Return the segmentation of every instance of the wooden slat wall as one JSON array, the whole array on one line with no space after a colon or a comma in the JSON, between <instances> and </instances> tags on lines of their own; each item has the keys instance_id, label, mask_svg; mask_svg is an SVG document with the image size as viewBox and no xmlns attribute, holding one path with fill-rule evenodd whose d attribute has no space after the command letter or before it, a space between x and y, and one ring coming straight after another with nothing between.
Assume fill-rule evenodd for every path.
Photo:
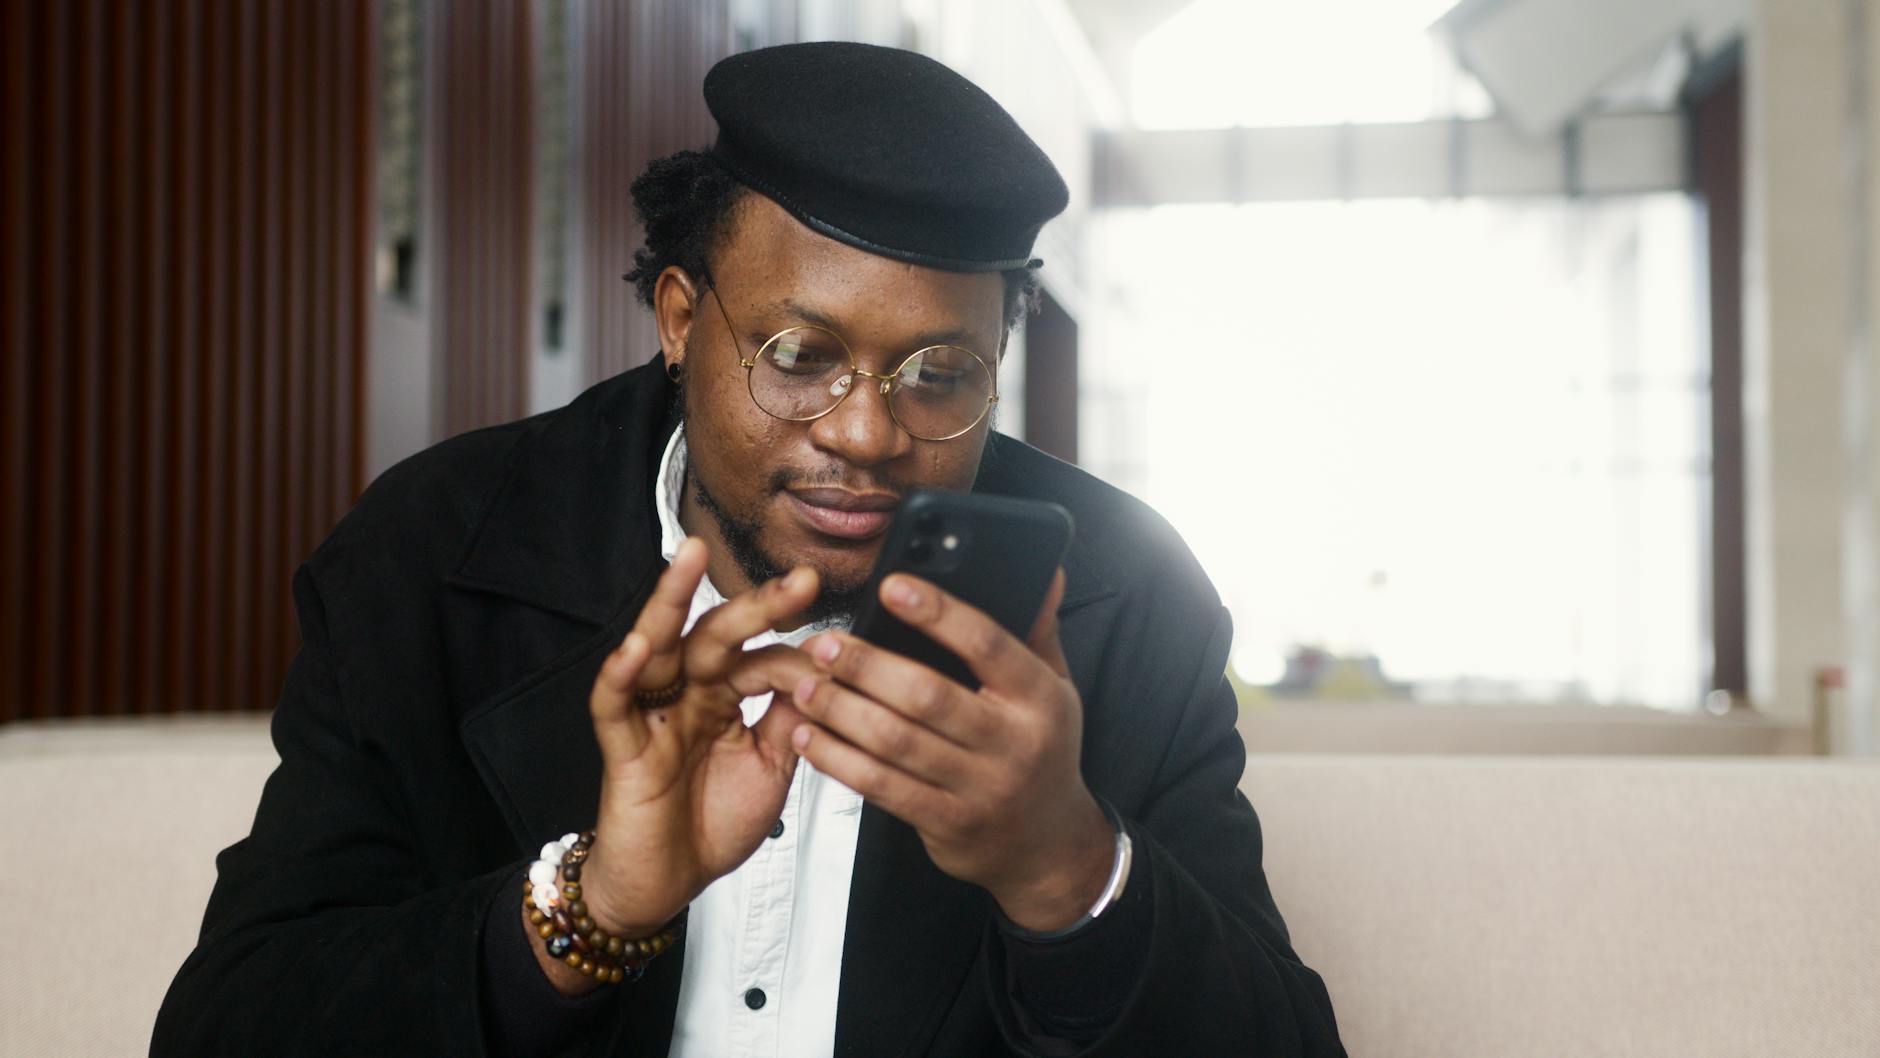
<instances>
[{"instance_id":1,"label":"wooden slat wall","mask_svg":"<svg viewBox=\"0 0 1880 1058\"><path fill-rule=\"evenodd\" d=\"M442 24L438 77L431 82L444 101L438 149L433 157L441 172L442 254L431 259L437 282L446 434L519 418L528 408L527 380L531 351L533 182L535 93L532 6L522 0L454 0L429 7Z\"/></svg>"},{"instance_id":2,"label":"wooden slat wall","mask_svg":"<svg viewBox=\"0 0 1880 1058\"><path fill-rule=\"evenodd\" d=\"M0 400L0 718L270 708L297 640L289 592L292 571L351 502L360 483L359 394L368 234L370 4L243 0L6 2L0 24L5 69L3 205L7 235L1 275Z\"/></svg>"},{"instance_id":3,"label":"wooden slat wall","mask_svg":"<svg viewBox=\"0 0 1880 1058\"><path fill-rule=\"evenodd\" d=\"M680 149L708 146L716 131L700 95L704 74L714 62L732 52L732 37L727 0L639 0L631 4L589 0L581 6L582 45L581 130L582 153L581 272L586 318L580 331L591 381L643 363L659 352L652 321L622 278L642 237L632 213L630 185L652 159Z\"/></svg>"}]
</instances>

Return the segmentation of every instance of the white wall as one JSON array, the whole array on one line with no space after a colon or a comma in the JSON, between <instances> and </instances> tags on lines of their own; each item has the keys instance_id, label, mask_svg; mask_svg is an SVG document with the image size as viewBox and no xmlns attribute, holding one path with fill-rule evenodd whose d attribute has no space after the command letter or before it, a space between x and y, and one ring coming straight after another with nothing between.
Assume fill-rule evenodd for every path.
<instances>
[{"instance_id":1,"label":"white wall","mask_svg":"<svg viewBox=\"0 0 1880 1058\"><path fill-rule=\"evenodd\" d=\"M1117 117L1112 90L1099 72L1088 42L1061 0L956 0L946 4L909 0L903 7L917 27L920 48L968 77L999 101L1050 157L1072 191L1066 212L1046 226L1035 252L1047 262L1042 275L1059 302L1077 316L1084 296L1084 257L1092 188L1092 135L1095 129Z\"/></svg>"},{"instance_id":2,"label":"white wall","mask_svg":"<svg viewBox=\"0 0 1880 1058\"><path fill-rule=\"evenodd\" d=\"M1877 483L1873 461L1848 456L1871 448L1876 402L1874 373L1863 369L1872 347L1861 326L1877 293L1871 261L1880 250L1880 225L1875 225L1874 140L1880 129L1880 106L1867 100L1857 109L1853 88L1863 80L1871 98L1879 50L1880 0L1758 0L1751 25L1747 105L1748 217L1746 275L1746 398L1752 699L1778 718L1808 718L1821 672L1845 665L1850 684L1830 721L1831 742L1840 753L1872 754L1880 646L1869 570L1880 544L1868 511ZM1868 36L1854 37L1855 16L1865 16Z\"/></svg>"}]
</instances>

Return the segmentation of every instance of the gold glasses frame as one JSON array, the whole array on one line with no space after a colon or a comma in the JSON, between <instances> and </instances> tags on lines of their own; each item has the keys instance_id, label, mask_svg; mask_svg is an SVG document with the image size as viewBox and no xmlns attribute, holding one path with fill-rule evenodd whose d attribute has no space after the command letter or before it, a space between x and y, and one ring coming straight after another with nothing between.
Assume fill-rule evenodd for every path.
<instances>
[{"instance_id":1,"label":"gold glasses frame","mask_svg":"<svg viewBox=\"0 0 1880 1058\"><path fill-rule=\"evenodd\" d=\"M755 356L746 356L737 329L714 283L707 282L708 290L717 304L738 353L740 366L745 370L747 392L757 407L774 418L790 422L812 422L834 412L858 387L851 384L825 409L813 415L796 418L780 415L763 406L755 391L754 370L767 351L786 335L794 331L812 330L827 334L839 344L848 358L851 375L876 381L886 409L898 428L917 439L933 442L952 440L970 432L986 419L999 400L996 370L978 352L964 346L950 345L925 346L910 353L899 362L894 370L884 374L867 371L861 367L851 347L841 335L827 328L811 324L799 324L784 328L765 341ZM955 349L972 357L984 369L991 384L984 406L971 422L956 432L937 437L927 437L914 432L900 418L891 399L901 371L916 358L937 349Z\"/></svg>"}]
</instances>

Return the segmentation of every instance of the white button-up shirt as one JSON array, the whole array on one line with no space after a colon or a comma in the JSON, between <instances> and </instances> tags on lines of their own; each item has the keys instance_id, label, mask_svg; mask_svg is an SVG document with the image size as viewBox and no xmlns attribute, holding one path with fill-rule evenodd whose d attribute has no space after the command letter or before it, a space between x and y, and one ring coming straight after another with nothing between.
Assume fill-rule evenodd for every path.
<instances>
[{"instance_id":1,"label":"white button-up shirt","mask_svg":"<svg viewBox=\"0 0 1880 1058\"><path fill-rule=\"evenodd\" d=\"M670 1054L674 1058L821 1058L833 1053L842 950L862 802L859 795L800 761L781 812L781 834L774 830L743 865L709 885L690 905L683 971ZM655 481L663 557L670 563L684 537L678 516L688 462L683 426L669 439ZM686 629L725 598L703 577L691 603ZM782 635L770 630L745 642L747 651L779 642L798 646L819 628L806 627ZM769 694L742 700L743 722L754 725L771 704Z\"/></svg>"}]
</instances>

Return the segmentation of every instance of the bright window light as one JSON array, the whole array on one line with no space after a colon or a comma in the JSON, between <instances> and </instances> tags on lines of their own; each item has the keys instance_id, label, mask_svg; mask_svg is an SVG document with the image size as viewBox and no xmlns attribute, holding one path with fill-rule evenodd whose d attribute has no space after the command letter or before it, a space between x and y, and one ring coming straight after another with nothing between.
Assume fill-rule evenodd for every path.
<instances>
[{"instance_id":1,"label":"bright window light","mask_svg":"<svg viewBox=\"0 0 1880 1058\"><path fill-rule=\"evenodd\" d=\"M1215 580L1236 620L1235 668L1248 683L1271 683L1302 647L1378 659L1399 693L1429 700L1588 701L1696 708L1706 673L1707 380L1699 327L1696 210L1684 195L1594 202L1461 200L1164 207L1107 214L1095 227L1104 306L1089 335L1092 368L1083 434L1095 468L1139 492L1175 523Z\"/></svg>"},{"instance_id":2,"label":"bright window light","mask_svg":"<svg viewBox=\"0 0 1880 1058\"><path fill-rule=\"evenodd\" d=\"M1197 0L1146 36L1135 51L1131 82L1133 119L1144 128L1183 128L1417 121L1440 117L1481 117L1491 108L1478 82L1458 68L1444 43L1429 32L1430 24L1456 4L1449 0Z\"/></svg>"}]
</instances>

